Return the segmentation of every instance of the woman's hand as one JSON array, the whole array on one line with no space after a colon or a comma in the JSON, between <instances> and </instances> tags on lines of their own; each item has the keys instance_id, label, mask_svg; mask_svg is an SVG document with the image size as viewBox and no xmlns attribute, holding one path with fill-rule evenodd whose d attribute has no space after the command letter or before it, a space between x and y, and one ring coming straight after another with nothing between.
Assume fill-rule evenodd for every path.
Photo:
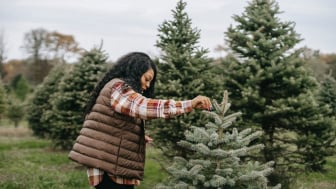
<instances>
[{"instance_id":1,"label":"woman's hand","mask_svg":"<svg viewBox=\"0 0 336 189\"><path fill-rule=\"evenodd\" d=\"M192 100L192 107L195 108L199 109L210 110L211 108L211 103L209 98L205 96L200 96L200 95L198 96L193 99Z\"/></svg>"},{"instance_id":2,"label":"woman's hand","mask_svg":"<svg viewBox=\"0 0 336 189\"><path fill-rule=\"evenodd\" d=\"M146 135L145 136L145 141L146 143L150 143L154 140L152 138Z\"/></svg>"}]
</instances>

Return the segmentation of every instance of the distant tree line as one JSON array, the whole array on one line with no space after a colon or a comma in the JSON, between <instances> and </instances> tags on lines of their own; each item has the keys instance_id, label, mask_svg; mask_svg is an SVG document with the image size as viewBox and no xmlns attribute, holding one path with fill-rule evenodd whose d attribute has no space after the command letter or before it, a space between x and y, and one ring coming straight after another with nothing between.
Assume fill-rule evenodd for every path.
<instances>
[{"instance_id":1,"label":"distant tree line","mask_svg":"<svg viewBox=\"0 0 336 189\"><path fill-rule=\"evenodd\" d=\"M29 97L33 94L34 90L44 79L49 73L52 68L59 64L65 64L67 59L71 57L75 58L81 55L83 51L79 46L72 35L63 34L55 31L51 32L41 28L37 28L25 33L22 48L27 54L27 58L20 60L7 60L6 53L7 50L4 32L0 33L0 66L1 86L3 93L4 98L2 99L3 103L1 105L4 110L0 111L1 117L6 117L14 122L14 126L18 126L20 120L24 119L27 105L29 102Z\"/></svg>"}]
</instances>

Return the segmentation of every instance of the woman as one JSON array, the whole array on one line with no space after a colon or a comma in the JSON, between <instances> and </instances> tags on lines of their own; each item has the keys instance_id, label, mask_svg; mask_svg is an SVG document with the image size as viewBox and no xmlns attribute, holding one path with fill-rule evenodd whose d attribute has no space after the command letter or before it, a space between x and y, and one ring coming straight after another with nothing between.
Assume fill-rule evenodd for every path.
<instances>
[{"instance_id":1,"label":"woman","mask_svg":"<svg viewBox=\"0 0 336 189\"><path fill-rule=\"evenodd\" d=\"M112 188L129 189L134 188L135 185L139 185L144 176L145 150L145 143L153 140L145 134L144 126L146 120L157 118L171 118L181 114L191 112L194 108L205 109L210 109L210 99L204 96L198 96L191 100L179 101L154 99L154 88L157 71L156 67L148 55L140 52L133 52L122 57L116 64L103 78L96 87L87 105L85 121L79 135L73 148L69 154L69 158L88 167L87 171L90 185L98 189Z\"/></svg>"}]
</instances>

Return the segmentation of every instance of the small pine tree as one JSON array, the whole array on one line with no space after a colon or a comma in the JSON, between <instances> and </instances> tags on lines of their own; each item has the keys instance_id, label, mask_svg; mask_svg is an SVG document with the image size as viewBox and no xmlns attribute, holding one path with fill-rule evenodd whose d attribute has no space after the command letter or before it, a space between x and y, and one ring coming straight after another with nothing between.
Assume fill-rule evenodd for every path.
<instances>
[{"instance_id":1,"label":"small pine tree","mask_svg":"<svg viewBox=\"0 0 336 189\"><path fill-rule=\"evenodd\" d=\"M33 131L34 135L43 138L47 137L51 133L52 117L52 110L51 98L53 94L57 93L58 85L63 77L67 71L64 64L61 64L54 67L49 74L39 86L35 90L33 95L28 103L27 114L27 119L30 127Z\"/></svg>"},{"instance_id":2,"label":"small pine tree","mask_svg":"<svg viewBox=\"0 0 336 189\"><path fill-rule=\"evenodd\" d=\"M181 157L175 157L173 165L167 169L171 176L165 185L161 184L155 188L160 189L207 189L205 188L214 189L218 188L235 189L264 189L268 188L268 181L266 176L271 174L273 162L269 162L264 164L257 162L250 161L249 158L252 154L258 152L263 148L263 144L251 144L252 141L261 136L261 131L254 132L250 129L245 129L239 132L237 128L231 128L233 123L241 113L240 112L227 115L230 105L228 102L228 95L225 91L223 101L219 105L215 100L213 104L214 111L210 112L203 112L211 117L212 121L208 122L205 127L192 127L192 131L185 131L186 140L182 140L178 144L183 147L194 152L193 158L187 160ZM279 185L273 188L281 188Z\"/></svg>"},{"instance_id":3,"label":"small pine tree","mask_svg":"<svg viewBox=\"0 0 336 189\"><path fill-rule=\"evenodd\" d=\"M216 86L213 85L210 69L210 59L206 57L208 50L199 47L200 32L197 28L192 28L192 22L188 15L185 11L186 3L180 0L177 4L176 8L173 12L173 20L169 21L165 21L159 27L159 39L156 44L162 51L161 61L158 64L159 71L156 89L157 98L170 98L178 100L182 100L191 99L201 94L211 97L215 94ZM184 156L188 154L175 143L184 138L183 134L190 124L201 120L199 112L193 112L187 115L182 115L174 119L166 120L156 120L152 122L157 127L152 127L155 134L155 140L159 147L165 147L164 154L168 157L172 157L178 154Z\"/></svg>"},{"instance_id":4,"label":"small pine tree","mask_svg":"<svg viewBox=\"0 0 336 189\"><path fill-rule=\"evenodd\" d=\"M51 96L52 111L49 112L47 117L52 118L52 127L51 138L54 142L54 145L63 149L67 149L71 148L75 139L78 135L80 129L81 129L84 116L85 107L90 95L96 84L102 76L102 74L106 72L107 66L107 55L99 48L94 48L84 54L79 63L75 64L70 72L62 78L61 82L59 83L57 93Z\"/></svg>"}]
</instances>

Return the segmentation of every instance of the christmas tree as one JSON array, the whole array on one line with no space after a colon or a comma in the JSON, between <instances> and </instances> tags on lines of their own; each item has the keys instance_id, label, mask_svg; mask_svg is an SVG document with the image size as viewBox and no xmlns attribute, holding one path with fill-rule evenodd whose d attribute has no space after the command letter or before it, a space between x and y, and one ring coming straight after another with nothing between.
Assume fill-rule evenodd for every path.
<instances>
[{"instance_id":1,"label":"christmas tree","mask_svg":"<svg viewBox=\"0 0 336 189\"><path fill-rule=\"evenodd\" d=\"M54 145L63 149L67 149L71 148L75 139L78 135L80 128L81 130L84 117L84 113L88 99L96 84L101 78L106 71L107 67L107 55L102 51L101 48L95 48L87 52L83 55L78 63L74 65L72 70L68 74L63 77L58 86L57 93L53 94L51 103L52 105L52 111L48 112L50 113L49 117L52 118L52 128L51 137L54 142Z\"/></svg>"},{"instance_id":2,"label":"christmas tree","mask_svg":"<svg viewBox=\"0 0 336 189\"><path fill-rule=\"evenodd\" d=\"M294 30L295 22L282 22L277 15L281 13L278 3L273 0L252 0L241 15L235 15L233 18L236 24L228 28L226 41L234 57L226 66L226 79L223 84L231 93L233 105L232 110L243 111L241 127L252 127L257 130L262 130L264 134L260 141L266 146L258 159L263 162L275 161L275 170L270 178L274 183L282 182L284 188L284 183L288 183L299 170L322 170L326 158L329 154L331 141L335 136L332 128L333 118L329 117L329 108L318 103L315 95L318 88L317 80L305 69L303 60L300 56L302 51L294 48L301 40L299 35Z\"/></svg>"},{"instance_id":3,"label":"christmas tree","mask_svg":"<svg viewBox=\"0 0 336 189\"><path fill-rule=\"evenodd\" d=\"M323 104L328 105L331 109L331 115L336 115L336 81L330 72L328 75L326 75L321 83L321 88L320 92L319 99Z\"/></svg>"},{"instance_id":4,"label":"christmas tree","mask_svg":"<svg viewBox=\"0 0 336 189\"><path fill-rule=\"evenodd\" d=\"M59 64L52 69L49 74L43 81L35 90L33 96L29 99L29 103L27 109L27 119L30 127L33 131L34 135L43 138L48 137L51 132L51 125L53 116L51 110L52 106L51 101L51 96L55 93L57 93L58 85L62 78L66 72L66 64Z\"/></svg>"},{"instance_id":5,"label":"christmas tree","mask_svg":"<svg viewBox=\"0 0 336 189\"><path fill-rule=\"evenodd\" d=\"M250 161L249 158L253 153L258 153L263 148L263 144L251 144L256 138L260 137L262 133L260 131L254 132L250 129L245 129L240 131L236 128L231 128L236 119L242 114L239 112L227 115L230 105L228 102L228 94L225 90L223 100L219 105L216 100L213 103L214 110L210 112L204 111L204 113L211 117L212 121L208 122L205 127L197 127L193 126L191 131L185 131L186 140L179 141L178 145L194 152L193 157L188 160L182 157L175 157L173 165L167 168L168 171L171 175L165 184L162 183L155 188L160 189L213 189L217 188L236 189L255 189L280 188L280 184L275 187L267 187L268 182L267 177L272 171L273 162L268 162L264 164L254 161Z\"/></svg>"},{"instance_id":6,"label":"christmas tree","mask_svg":"<svg viewBox=\"0 0 336 189\"><path fill-rule=\"evenodd\" d=\"M182 1L178 1L176 8L173 12L173 19L165 22L159 26L159 39L156 46L160 48L162 52L158 66L159 70L158 79L156 86L156 93L158 98L181 100L191 99L201 94L211 97L215 94L217 85L212 81L214 77L210 71L210 64L211 60L206 56L207 50L199 46L200 32L197 28L192 28L192 22L185 10L187 4ZM184 156L188 153L175 144L184 137L183 133L192 122L201 121L199 113L195 111L187 115L181 115L175 119L165 120L156 120L152 122L155 127L147 127L152 129L155 134L155 140L159 147L165 147L164 152L165 155L172 157L178 154Z\"/></svg>"},{"instance_id":7,"label":"christmas tree","mask_svg":"<svg viewBox=\"0 0 336 189\"><path fill-rule=\"evenodd\" d=\"M326 75L321 83L321 87L319 95L319 98L318 98L321 103L322 104L328 106L331 110L329 113L330 116L336 117L336 81L334 77L332 77L332 72L330 71L328 75ZM332 143L331 141L331 145L335 148L331 148L331 149L335 155L336 152L336 147L335 149L336 143L336 137L335 137L334 138ZM336 136L336 124L334 124L334 137L335 135Z\"/></svg>"}]
</instances>

